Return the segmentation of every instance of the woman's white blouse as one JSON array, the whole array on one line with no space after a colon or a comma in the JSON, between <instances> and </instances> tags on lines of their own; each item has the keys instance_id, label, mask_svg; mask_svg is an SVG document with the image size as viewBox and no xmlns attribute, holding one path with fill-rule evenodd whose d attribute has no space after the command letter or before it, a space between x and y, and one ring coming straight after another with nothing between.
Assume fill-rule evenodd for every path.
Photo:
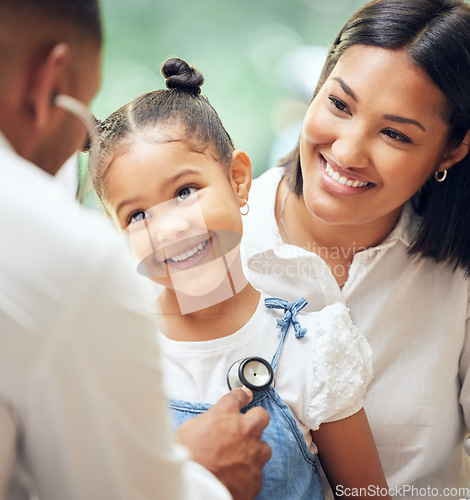
<instances>
[{"instance_id":1,"label":"woman's white blouse","mask_svg":"<svg viewBox=\"0 0 470 500\"><path fill-rule=\"evenodd\" d=\"M253 285L269 294L291 300L301 295L308 300L310 310L318 310L337 301L344 301L350 310L353 321L372 347L374 378L369 386L364 405L368 416L388 483L394 495L401 498L445 496L463 499L463 493L446 489L470 486L470 460L464 449L470 415L470 380L468 376L470 357L470 311L469 298L470 280L466 280L463 272L425 260L418 261L406 254L420 222L410 206L405 206L402 216L391 234L378 246L356 253L349 272L349 279L341 291L327 265L317 254L282 242L274 215L275 200L278 186L284 172L282 168L272 168L254 181L250 197L250 213L244 220L244 241L243 256L247 274Z\"/></svg>"}]
</instances>

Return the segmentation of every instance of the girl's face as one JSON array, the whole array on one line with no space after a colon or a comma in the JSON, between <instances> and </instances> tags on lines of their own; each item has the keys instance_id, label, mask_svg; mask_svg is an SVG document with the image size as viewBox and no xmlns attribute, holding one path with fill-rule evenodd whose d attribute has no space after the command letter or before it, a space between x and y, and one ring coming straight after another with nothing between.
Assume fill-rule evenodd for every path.
<instances>
[{"instance_id":1,"label":"girl's face","mask_svg":"<svg viewBox=\"0 0 470 500\"><path fill-rule=\"evenodd\" d=\"M347 225L394 225L402 206L425 182L438 169L448 168L461 158L455 158L456 151L447 153L446 144L449 128L442 116L445 103L444 96L427 75L409 61L405 52L358 45L347 49L309 107L302 130L300 145L301 168L304 182L303 193L308 210L325 223Z\"/></svg>"},{"instance_id":2,"label":"girl's face","mask_svg":"<svg viewBox=\"0 0 470 500\"><path fill-rule=\"evenodd\" d=\"M242 232L242 226L239 208L247 197L251 175L251 165L247 156L240 151L236 151L230 168L223 167L214 157L210 149L198 153L191 147L177 127L171 129L171 137L160 128L155 128L145 140L137 138L129 150L115 157L108 169L103 183L106 207L118 226L128 232L133 252L140 262L139 271L158 283L190 295L204 295L213 291L225 276L227 269L237 256Z\"/></svg>"}]
</instances>

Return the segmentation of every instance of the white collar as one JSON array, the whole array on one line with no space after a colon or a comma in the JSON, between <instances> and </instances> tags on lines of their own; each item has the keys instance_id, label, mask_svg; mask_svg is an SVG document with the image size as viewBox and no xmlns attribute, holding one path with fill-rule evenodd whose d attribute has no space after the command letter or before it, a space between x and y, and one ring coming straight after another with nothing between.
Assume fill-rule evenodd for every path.
<instances>
[{"instance_id":1,"label":"white collar","mask_svg":"<svg viewBox=\"0 0 470 500\"><path fill-rule=\"evenodd\" d=\"M411 201L407 201L404 206L401 214L395 226L389 235L385 238L386 239L374 248L379 249L393 244L400 240L409 248L414 242L423 219L415 213Z\"/></svg>"}]
</instances>

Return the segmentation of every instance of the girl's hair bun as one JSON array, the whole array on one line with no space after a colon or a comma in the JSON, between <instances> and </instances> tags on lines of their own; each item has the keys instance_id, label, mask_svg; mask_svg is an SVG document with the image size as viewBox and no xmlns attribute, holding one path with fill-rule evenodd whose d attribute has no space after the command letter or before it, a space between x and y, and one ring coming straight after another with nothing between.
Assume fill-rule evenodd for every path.
<instances>
[{"instance_id":1,"label":"girl's hair bun","mask_svg":"<svg viewBox=\"0 0 470 500\"><path fill-rule=\"evenodd\" d=\"M201 93L201 87L204 82L204 78L201 72L195 68L191 66L185 61L179 58L170 58L163 63L161 71L166 80L166 85L168 89L171 89L186 92L191 94L198 95Z\"/></svg>"}]
</instances>

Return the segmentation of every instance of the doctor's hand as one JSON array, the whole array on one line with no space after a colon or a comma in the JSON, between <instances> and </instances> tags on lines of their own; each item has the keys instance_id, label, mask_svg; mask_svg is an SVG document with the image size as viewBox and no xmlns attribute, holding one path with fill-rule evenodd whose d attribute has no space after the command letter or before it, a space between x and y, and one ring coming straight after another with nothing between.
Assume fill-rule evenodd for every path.
<instances>
[{"instance_id":1,"label":"doctor's hand","mask_svg":"<svg viewBox=\"0 0 470 500\"><path fill-rule=\"evenodd\" d=\"M205 413L187 421L180 426L176 433L176 440L190 450L193 460L201 464L213 473L228 489L235 500L252 500L260 491L262 484L262 469L271 456L271 450L268 444L261 440L262 433L269 422L269 413L259 407L253 408L244 414L239 411L252 401L252 392L247 388L232 390L224 396Z\"/></svg>"}]
</instances>

